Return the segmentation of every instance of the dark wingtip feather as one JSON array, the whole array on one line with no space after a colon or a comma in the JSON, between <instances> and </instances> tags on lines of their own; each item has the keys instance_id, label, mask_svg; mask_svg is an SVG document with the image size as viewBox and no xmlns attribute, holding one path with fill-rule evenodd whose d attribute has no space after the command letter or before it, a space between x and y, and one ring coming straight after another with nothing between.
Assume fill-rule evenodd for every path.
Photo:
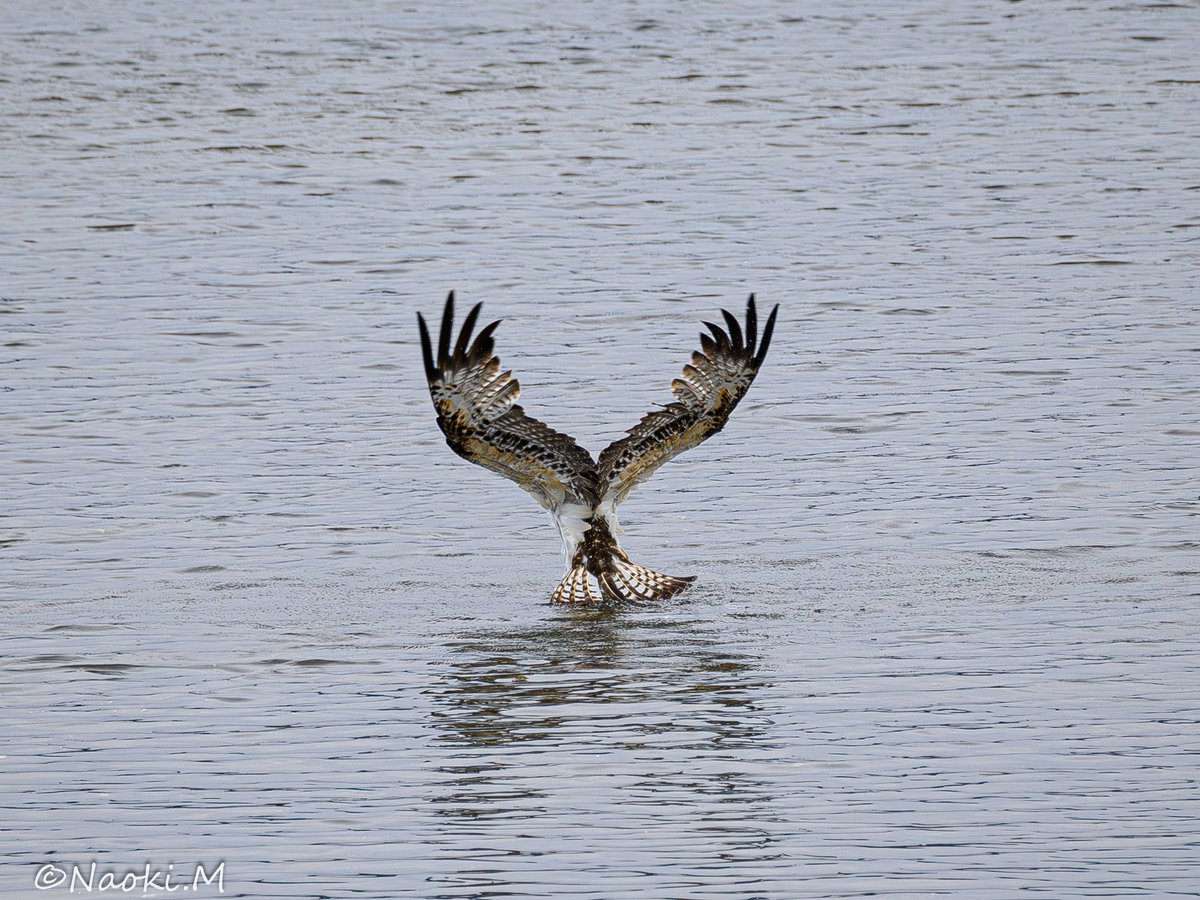
<instances>
[{"instance_id":1,"label":"dark wingtip feather","mask_svg":"<svg viewBox=\"0 0 1200 900\"><path fill-rule=\"evenodd\" d=\"M710 330L719 350L724 351L730 349L730 339L723 329L711 322L705 321L702 324Z\"/></svg>"},{"instance_id":2,"label":"dark wingtip feather","mask_svg":"<svg viewBox=\"0 0 1200 900\"><path fill-rule=\"evenodd\" d=\"M726 310L722 309L721 312L726 323L731 340L732 349L735 354L743 353L744 347L741 325L733 314Z\"/></svg>"},{"instance_id":3,"label":"dark wingtip feather","mask_svg":"<svg viewBox=\"0 0 1200 900\"><path fill-rule=\"evenodd\" d=\"M468 355L468 359L475 360L482 356L490 355L492 347L491 337L496 328L501 324L501 320L496 320L491 323L482 329L472 345Z\"/></svg>"},{"instance_id":4,"label":"dark wingtip feather","mask_svg":"<svg viewBox=\"0 0 1200 900\"><path fill-rule=\"evenodd\" d=\"M770 344L779 306L780 305L776 304L769 316L765 325L762 339L760 347L754 360L755 368L761 366Z\"/></svg>"},{"instance_id":5,"label":"dark wingtip feather","mask_svg":"<svg viewBox=\"0 0 1200 900\"><path fill-rule=\"evenodd\" d=\"M432 349L429 331L425 319L419 311L417 314L424 365L427 381L431 384L435 380L437 375L432 354Z\"/></svg>"},{"instance_id":6,"label":"dark wingtip feather","mask_svg":"<svg viewBox=\"0 0 1200 900\"><path fill-rule=\"evenodd\" d=\"M449 358L451 334L452 330L454 311L455 294L452 289L448 295L444 308L439 335L437 364L439 368L443 369L447 367Z\"/></svg>"},{"instance_id":7,"label":"dark wingtip feather","mask_svg":"<svg viewBox=\"0 0 1200 900\"><path fill-rule=\"evenodd\" d=\"M751 356L755 355L757 340L757 314L755 298L755 294L751 293L748 300L746 310L746 353Z\"/></svg>"},{"instance_id":8,"label":"dark wingtip feather","mask_svg":"<svg viewBox=\"0 0 1200 900\"><path fill-rule=\"evenodd\" d=\"M455 359L459 359L463 357L470 343L470 337L482 307L482 302L475 304L469 312L463 324L457 341L455 346L453 355Z\"/></svg>"}]
</instances>

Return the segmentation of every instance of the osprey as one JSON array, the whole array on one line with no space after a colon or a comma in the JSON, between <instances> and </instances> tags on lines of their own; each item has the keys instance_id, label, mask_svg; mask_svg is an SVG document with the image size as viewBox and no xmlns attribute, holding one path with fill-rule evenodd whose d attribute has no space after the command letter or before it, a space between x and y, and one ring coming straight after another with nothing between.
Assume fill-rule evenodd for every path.
<instances>
[{"instance_id":1,"label":"osprey","mask_svg":"<svg viewBox=\"0 0 1200 900\"><path fill-rule=\"evenodd\" d=\"M744 328L730 312L721 310L727 329L704 321L711 334L700 333L701 348L670 386L676 400L648 414L623 437L606 448L596 460L571 437L551 429L515 404L521 388L493 353L493 334L500 322L492 322L471 339L483 303L470 309L452 346L455 296L451 291L444 306L435 357L425 318L417 313L424 365L437 420L450 448L461 457L510 478L552 513L563 543L568 571L551 596L554 603L665 599L684 591L696 577L665 575L632 562L618 543L617 506L662 464L721 430L759 371L769 346L779 306L773 307L759 340L755 296L749 295ZM592 589L590 575L599 586L599 595Z\"/></svg>"}]
</instances>

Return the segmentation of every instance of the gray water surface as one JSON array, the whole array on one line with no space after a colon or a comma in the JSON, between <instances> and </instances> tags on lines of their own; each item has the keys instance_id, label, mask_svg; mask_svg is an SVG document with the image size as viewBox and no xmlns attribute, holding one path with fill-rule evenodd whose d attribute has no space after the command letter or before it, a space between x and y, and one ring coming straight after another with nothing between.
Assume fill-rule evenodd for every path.
<instances>
[{"instance_id":1,"label":"gray water surface","mask_svg":"<svg viewBox=\"0 0 1200 900\"><path fill-rule=\"evenodd\" d=\"M224 864L224 897L455 897L1196 896L1200 882L1200 450L1200 166L1200 8L1188 3L674 4L219 3L54 3L10 8L0 27L0 468L1 664L0 895L69 896L33 882L43 864L124 870ZM452 456L435 428L416 346L415 312L436 313L448 288L503 319L497 349L522 380L525 408L597 452L659 401L720 306L738 310L751 290L783 312L764 372L723 433L664 468L621 509L635 560L700 580L682 598L656 606L563 611L545 603L562 570L557 537L545 514L515 487Z\"/></svg>"}]
</instances>

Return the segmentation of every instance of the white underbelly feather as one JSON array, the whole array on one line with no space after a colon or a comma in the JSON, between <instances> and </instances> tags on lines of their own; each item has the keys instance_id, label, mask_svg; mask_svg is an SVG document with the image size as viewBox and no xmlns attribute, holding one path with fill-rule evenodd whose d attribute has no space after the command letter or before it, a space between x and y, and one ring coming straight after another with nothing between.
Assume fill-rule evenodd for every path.
<instances>
[{"instance_id":1,"label":"white underbelly feather","mask_svg":"<svg viewBox=\"0 0 1200 900\"><path fill-rule=\"evenodd\" d=\"M566 502L552 509L555 524L559 532L567 565L569 568L586 533L591 527L589 521L593 513L592 509L582 503Z\"/></svg>"}]
</instances>

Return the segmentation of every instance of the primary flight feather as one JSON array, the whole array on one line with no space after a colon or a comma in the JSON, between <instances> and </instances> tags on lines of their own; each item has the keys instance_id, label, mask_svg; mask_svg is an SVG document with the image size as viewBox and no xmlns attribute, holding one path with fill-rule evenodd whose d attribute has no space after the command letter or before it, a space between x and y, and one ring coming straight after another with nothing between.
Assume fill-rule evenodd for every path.
<instances>
[{"instance_id":1,"label":"primary flight feather","mask_svg":"<svg viewBox=\"0 0 1200 900\"><path fill-rule=\"evenodd\" d=\"M471 339L483 304L472 306L454 339L454 295L451 291L445 303L435 351L425 319L417 313L425 371L438 422L450 448L461 457L510 478L552 513L563 542L568 571L552 595L553 603L665 599L684 591L695 576L668 576L633 563L620 546L616 508L634 488L666 462L721 430L759 371L771 340L779 305L770 312L759 337L755 296L749 295L744 325L730 312L721 310L726 328L705 321L710 334L700 333L701 347L670 386L676 400L652 412L601 453L597 461L572 438L527 415L519 404L520 385L494 354L493 334L500 322L492 322Z\"/></svg>"}]
</instances>

